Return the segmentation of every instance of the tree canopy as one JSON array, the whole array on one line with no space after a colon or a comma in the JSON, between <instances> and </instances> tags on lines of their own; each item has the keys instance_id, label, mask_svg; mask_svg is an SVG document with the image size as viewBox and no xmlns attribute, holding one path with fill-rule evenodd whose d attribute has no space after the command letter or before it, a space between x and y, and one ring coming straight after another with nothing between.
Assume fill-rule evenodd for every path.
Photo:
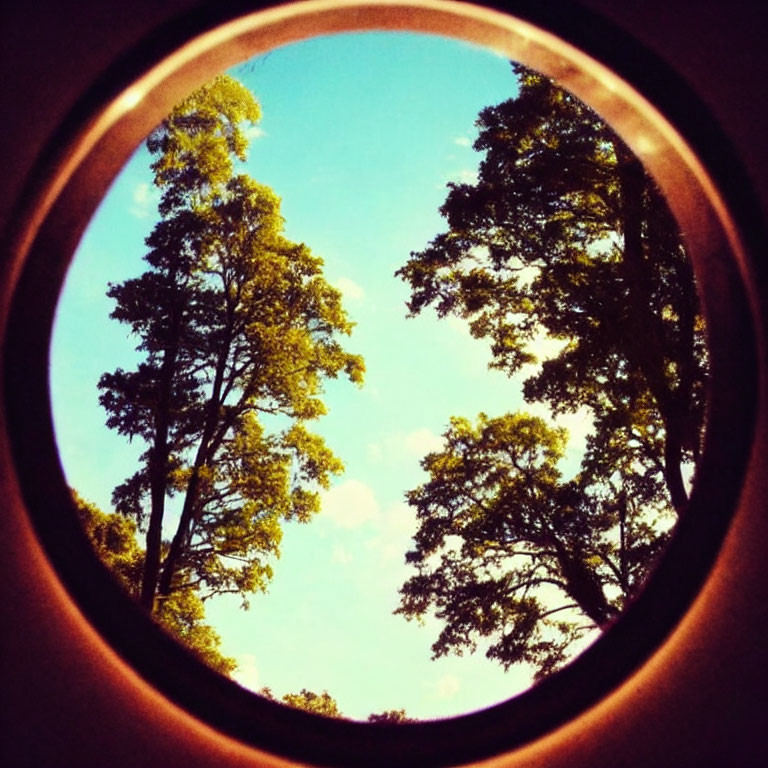
<instances>
[{"instance_id":1,"label":"tree canopy","mask_svg":"<svg viewBox=\"0 0 768 768\"><path fill-rule=\"evenodd\" d=\"M159 221L147 239L146 272L108 289L116 305L111 317L128 326L143 358L134 370L105 373L99 383L108 426L129 439L139 438L146 447L137 470L113 491L115 509L136 522L146 541L139 596L143 606L160 614L227 591L242 596L264 589L272 574L271 563L278 554L283 520L308 521L319 508L318 490L343 468L339 459L306 425L326 412L321 398L325 379L342 376L361 384L364 367L361 357L346 352L339 339L353 328L342 306L340 293L323 279L322 261L305 246L285 239L277 195L236 168L247 152L245 125L258 119L261 111L251 93L229 76L220 76L179 104L148 139L155 185L160 189Z\"/></svg>"},{"instance_id":2,"label":"tree canopy","mask_svg":"<svg viewBox=\"0 0 768 768\"><path fill-rule=\"evenodd\" d=\"M138 598L145 554L138 544L136 525L134 521L115 513L105 513L93 504L86 501L73 491L75 506L81 523L98 556L116 577L124 589L132 596ZM187 590L173 595L172 599L163 603L155 618L167 631L178 639L208 665L224 675L230 675L236 668L235 660L222 654L220 648L220 637L210 625L204 623L204 606L198 595L192 591Z\"/></svg>"},{"instance_id":3,"label":"tree canopy","mask_svg":"<svg viewBox=\"0 0 768 768\"><path fill-rule=\"evenodd\" d=\"M433 648L436 656L475 647L480 637L488 640L487 654L505 665L527 660L542 676L563 663L573 642L589 630L606 626L642 581L668 536L669 521L687 507L687 481L702 440L707 364L703 325L692 271L680 232L659 189L622 140L586 106L543 76L514 64L520 94L479 114L475 149L484 153L476 184L451 184L441 211L449 227L397 272L412 287L408 310L414 315L432 306L440 317L454 315L466 320L473 336L489 342L493 366L522 381L524 399L546 405L553 416L580 411L593 423L579 472L565 480L559 467L566 446L566 435L527 413L512 413L497 418L453 419L444 436L445 448L423 459L430 480L407 495L421 522L414 549L406 558L419 572L403 585L400 613L416 618L433 609L445 625Z\"/></svg>"},{"instance_id":4,"label":"tree canopy","mask_svg":"<svg viewBox=\"0 0 768 768\"><path fill-rule=\"evenodd\" d=\"M282 702L292 707L316 714L322 715L327 717L343 719L344 716L339 709L337 703L334 698L325 691L319 694L303 688L299 693L291 693L287 694L282 697Z\"/></svg>"},{"instance_id":5,"label":"tree canopy","mask_svg":"<svg viewBox=\"0 0 768 768\"><path fill-rule=\"evenodd\" d=\"M379 713L374 713L368 716L367 722L375 724L400 724L412 722L417 722L417 720L408 716L405 709L397 709L395 710L389 710Z\"/></svg>"}]
</instances>

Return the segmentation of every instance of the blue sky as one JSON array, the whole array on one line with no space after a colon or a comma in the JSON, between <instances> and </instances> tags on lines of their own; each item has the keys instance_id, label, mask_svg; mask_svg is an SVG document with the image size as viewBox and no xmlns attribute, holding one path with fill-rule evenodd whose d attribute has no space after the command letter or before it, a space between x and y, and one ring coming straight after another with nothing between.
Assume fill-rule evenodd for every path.
<instances>
[{"instance_id":1,"label":"blue sky","mask_svg":"<svg viewBox=\"0 0 768 768\"><path fill-rule=\"evenodd\" d=\"M434 621L422 626L391 614L398 602L397 590L410 573L402 561L415 526L403 493L425 480L418 460L436 447L451 415L501 414L521 407L520 382L488 369L489 352L458 320L438 320L430 313L406 319L407 287L392 273L443 228L438 208L444 199L446 182L473 180L479 157L471 147L477 111L515 95L515 82L509 63L491 52L443 38L387 33L368 33L319 38L279 49L230 70L259 98L264 117L252 134L247 171L281 196L287 236L308 246L324 259L326 278L340 289L356 326L347 348L365 356L368 371L364 388L331 381L324 397L330 413L315 427L344 462L347 470L323 496L323 511L310 525L286 527L281 556L268 595L254 597L247 613L234 598L208 602L208 617L222 635L224 652L239 659L238 681L250 687L270 686L277 696L305 688L332 693L345 715L362 718L373 712L405 707L413 717L444 717L480 708L513 695L531 684L525 667L505 671L479 654L430 661L430 646L439 631ZM157 195L151 185L146 149L139 148L113 185L79 246L60 302L52 348L51 377L57 438L69 482L85 497L109 510L112 488L133 472L141 445L130 445L106 428L95 385L103 372L134 365L138 359L124 327L108 319L113 304L105 295L106 285L142 273L143 240L155 222ZM577 456L584 425L571 417L572 458Z\"/></svg>"}]
</instances>

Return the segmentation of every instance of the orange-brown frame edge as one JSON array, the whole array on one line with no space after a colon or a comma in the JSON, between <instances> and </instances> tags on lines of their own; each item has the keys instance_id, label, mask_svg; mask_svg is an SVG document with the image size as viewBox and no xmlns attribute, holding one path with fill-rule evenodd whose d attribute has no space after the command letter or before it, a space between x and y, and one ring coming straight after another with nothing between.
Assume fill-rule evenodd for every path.
<instances>
[{"instance_id":1,"label":"orange-brown frame edge","mask_svg":"<svg viewBox=\"0 0 768 768\"><path fill-rule=\"evenodd\" d=\"M238 34L236 28L220 29L174 54L187 61L165 60L166 71L151 70L143 84L122 94L77 137L77 142L56 157L56 167L28 195L22 226L12 226L3 284L4 311L24 253L58 194L56 178L65 183L70 171L79 168L83 198L70 200L72 248L82 223L82 211L92 209L104 190L104 183L122 165L127 145L144 135L162 110L212 72L251 53L307 35L360 27L442 32L492 46L557 77L616 125L668 190L687 190L671 198L682 221L699 223L686 229L693 246L715 256L724 242L739 261L746 286L752 288L749 300L764 372L764 298L759 289L762 264L755 261L754 248L763 244L755 220L747 216L738 227L707 172L652 107L610 72L547 33L518 21L513 30L492 11L442 3L316 4L311 15L296 15L298 6L273 9L260 19L268 25ZM108 647L86 621L60 583L31 528L16 479L3 428L1 485L7 509L3 519L5 540L10 543L5 586L12 595L3 661L17 699L3 698L3 721L19 722L37 712L36 733L3 734L5 750L18 735L21 748L8 752L18 764L41 757L36 743L52 738L107 764L276 765L287 763L219 734L169 702L148 685ZM711 694L710 710L737 732L765 717L765 700L754 695L754 682L765 679L764 657L755 652L749 636L765 630L765 614L748 609L765 595L765 457L765 407L756 414L757 438L739 509L717 563L700 596L667 642L634 676L582 716L514 752L488 760L493 765L593 765L597 754L620 756L620 763L635 765L653 744L660 758L659 733L666 733L674 750L681 750L680 732L687 732L689 754L707 740L707 733L681 716L686 708L702 716L702 691ZM10 655L30 655L47 690L29 692L25 700L17 697L23 689ZM80 167L91 140L113 146L113 166ZM163 78L169 88L147 112L131 110L144 87L150 89ZM63 733L51 711L46 718L45 698L68 703L69 732ZM737 673L730 682L712 673L725 666L739 670L736 660L752 659L751 674ZM736 703L735 686L752 693L727 713L718 704L718 694ZM697 188L707 194L710 213L700 218L701 202ZM655 133L632 116L644 113L658 129ZM667 161L670 152L685 160L683 177L678 176L680 164ZM765 404L765 379L761 376L758 402ZM230 39L229 49L215 46L223 34ZM124 728L122 738L114 739L116 722ZM636 758L628 758L630 742L634 744ZM79 723L80 730L73 734L70 723ZM13 631L25 633L22 643Z\"/></svg>"}]
</instances>

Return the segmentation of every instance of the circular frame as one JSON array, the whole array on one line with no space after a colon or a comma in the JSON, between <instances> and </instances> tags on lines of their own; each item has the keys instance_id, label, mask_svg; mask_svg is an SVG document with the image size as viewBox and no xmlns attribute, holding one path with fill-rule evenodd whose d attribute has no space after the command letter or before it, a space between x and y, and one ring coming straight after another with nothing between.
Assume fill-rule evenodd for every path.
<instances>
[{"instance_id":1,"label":"circular frame","mask_svg":"<svg viewBox=\"0 0 768 768\"><path fill-rule=\"evenodd\" d=\"M507 752L578 716L624 682L653 654L685 612L705 580L737 502L749 453L757 404L758 353L764 353L754 332L757 301L750 257L755 231L744 218L752 208L744 178L711 118L677 78L626 36L568 3L515 3L512 17L498 10L438 0L382 0L378 2L314 0L247 13L239 2L222 3L162 29L106 72L52 141L29 190L12 243L14 257L3 287L3 307L11 303L3 363L5 408L16 473L34 527L66 588L90 622L144 680L197 718L241 742L304 764L350 766L455 765ZM333 721L272 704L212 672L161 631L123 594L93 553L79 525L57 455L49 406L48 349L57 298L67 267L81 235L108 186L134 148L177 101L216 72L257 53L307 37L364 29L403 30L448 35L484 45L552 76L606 118L643 161L663 189L688 241L707 319L712 375L705 446L688 512L681 520L671 546L640 597L605 635L564 670L508 702L451 720L392 726Z\"/></svg>"}]
</instances>

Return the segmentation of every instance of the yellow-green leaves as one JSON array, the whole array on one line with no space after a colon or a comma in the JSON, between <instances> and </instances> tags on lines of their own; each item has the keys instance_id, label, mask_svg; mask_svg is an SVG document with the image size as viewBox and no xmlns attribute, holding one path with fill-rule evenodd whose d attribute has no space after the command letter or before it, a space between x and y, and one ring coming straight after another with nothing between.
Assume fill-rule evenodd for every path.
<instances>
[{"instance_id":1,"label":"yellow-green leaves","mask_svg":"<svg viewBox=\"0 0 768 768\"><path fill-rule=\"evenodd\" d=\"M137 529L133 521L117 514L107 514L100 510L93 504L85 501L73 490L74 503L82 526L100 559L113 573L128 592L135 596L143 564L144 554L136 541Z\"/></svg>"},{"instance_id":2,"label":"yellow-green leaves","mask_svg":"<svg viewBox=\"0 0 768 768\"><path fill-rule=\"evenodd\" d=\"M198 594L192 589L177 590L161 602L155 616L162 626L197 655L204 662L220 673L229 676L238 667L234 659L222 655L219 649L221 638L211 626L204 623L204 606Z\"/></svg>"},{"instance_id":3,"label":"yellow-green leaves","mask_svg":"<svg viewBox=\"0 0 768 768\"><path fill-rule=\"evenodd\" d=\"M353 327L341 303L341 294L324 280L322 260L304 246L284 237L279 197L271 189L236 170L236 161L244 159L247 141L243 126L261 117L255 97L230 77L220 76L180 103L148 139L156 185L161 189L160 220L148 237L147 272L108 290L117 303L111 317L129 326L143 359L135 370L106 373L100 381L101 401L108 414L107 425L130 439L140 438L146 446L139 469L114 491L115 505L140 523L147 545L139 597L147 608L160 610L192 587L200 598L227 593L246 595L266 589L279 550L284 520L309 521L319 508L318 490L343 469L340 461L306 425L324 415L323 381L343 375L358 385L362 380L364 361L341 346ZM169 541L162 540L167 500L173 496L178 506L178 523Z\"/></svg>"},{"instance_id":4,"label":"yellow-green leaves","mask_svg":"<svg viewBox=\"0 0 768 768\"><path fill-rule=\"evenodd\" d=\"M163 209L183 204L188 194L201 203L233 176L233 158L245 160L248 140L243 129L248 124L255 124L261 118L261 110L253 95L239 82L227 75L220 75L176 106L172 112L150 136L148 142L149 150L158 156L152 167L155 175L155 182L163 191Z\"/></svg>"},{"instance_id":5,"label":"yellow-green leaves","mask_svg":"<svg viewBox=\"0 0 768 768\"><path fill-rule=\"evenodd\" d=\"M298 694L287 694L282 697L282 701L289 706L303 710L312 713L334 718L343 718L344 716L340 711L334 698L324 691L320 694L310 691L306 689L302 689Z\"/></svg>"},{"instance_id":6,"label":"yellow-green leaves","mask_svg":"<svg viewBox=\"0 0 768 768\"><path fill-rule=\"evenodd\" d=\"M116 576L131 596L138 598L144 554L136 539L137 531L134 522L119 514L105 513L92 504L84 500L73 490L74 503L84 529L100 559ZM190 588L177 591L159 606L156 617L163 627L191 649L207 664L223 674L230 675L236 667L235 661L220 654L220 636L209 626L204 623L204 606L196 592Z\"/></svg>"}]
</instances>

